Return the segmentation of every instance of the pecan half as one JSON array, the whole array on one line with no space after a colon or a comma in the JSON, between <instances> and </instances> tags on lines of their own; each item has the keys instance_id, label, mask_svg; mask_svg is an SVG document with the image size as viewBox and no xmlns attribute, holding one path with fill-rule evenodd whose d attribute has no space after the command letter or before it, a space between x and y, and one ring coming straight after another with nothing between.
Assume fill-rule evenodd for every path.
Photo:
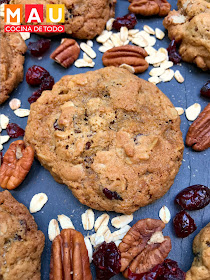
<instances>
[{"instance_id":1,"label":"pecan half","mask_svg":"<svg viewBox=\"0 0 210 280\"><path fill-rule=\"evenodd\" d=\"M186 144L187 146L191 146L195 151L202 151L210 147L210 102L199 115L197 119L193 122L188 131L186 137Z\"/></svg>"},{"instance_id":2,"label":"pecan half","mask_svg":"<svg viewBox=\"0 0 210 280\"><path fill-rule=\"evenodd\" d=\"M135 73L141 73L145 71L148 67L149 66L145 59L145 58L148 54L147 53L143 48L136 46L128 45L123 46L115 47L105 52L102 58L103 64L106 66L119 66L123 64L126 64L131 66L135 69Z\"/></svg>"},{"instance_id":3,"label":"pecan half","mask_svg":"<svg viewBox=\"0 0 210 280\"><path fill-rule=\"evenodd\" d=\"M51 255L50 272L50 280L92 280L92 277L90 269L88 254L84 240L83 235L79 232L73 229L65 229L53 240L52 247Z\"/></svg>"},{"instance_id":4,"label":"pecan half","mask_svg":"<svg viewBox=\"0 0 210 280\"><path fill-rule=\"evenodd\" d=\"M64 67L67 68L74 63L74 62L79 56L80 52L80 48L76 41L72 39L69 39L65 38L64 40L63 38L61 45L51 54L50 58L55 60L56 62L60 64Z\"/></svg>"},{"instance_id":5,"label":"pecan half","mask_svg":"<svg viewBox=\"0 0 210 280\"><path fill-rule=\"evenodd\" d=\"M158 15L158 16L162 17L166 16L169 12L171 8L171 6L168 2L167 0L129 0L131 3L128 8L130 12L141 15L146 16Z\"/></svg>"},{"instance_id":6,"label":"pecan half","mask_svg":"<svg viewBox=\"0 0 210 280\"><path fill-rule=\"evenodd\" d=\"M132 273L140 274L148 271L158 264L162 263L169 253L171 249L171 241L169 237L165 237L162 235L162 231L166 225L162 221L153 219L144 219L138 221L128 232L123 239L119 246L119 249L121 253L121 271L126 278L128 275L128 267Z\"/></svg>"},{"instance_id":7,"label":"pecan half","mask_svg":"<svg viewBox=\"0 0 210 280\"><path fill-rule=\"evenodd\" d=\"M31 146L25 147L24 141L20 140L19 140L12 143L6 153L5 152L3 163L0 168L0 185L2 188L11 190L14 189L20 185L28 173L30 169L34 159L34 151L32 147Z\"/></svg>"}]
</instances>

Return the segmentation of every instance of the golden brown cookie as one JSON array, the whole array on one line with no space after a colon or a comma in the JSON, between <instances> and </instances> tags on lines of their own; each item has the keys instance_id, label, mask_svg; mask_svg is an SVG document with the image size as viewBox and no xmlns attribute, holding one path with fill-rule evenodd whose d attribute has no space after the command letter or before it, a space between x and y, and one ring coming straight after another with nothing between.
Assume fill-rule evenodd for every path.
<instances>
[{"instance_id":1,"label":"golden brown cookie","mask_svg":"<svg viewBox=\"0 0 210 280\"><path fill-rule=\"evenodd\" d=\"M0 76L0 105L4 102L9 98L9 94L14 90L23 79L23 72L24 56L23 56L27 49L26 45L19 33L4 33L4 26L1 22L0 27L0 71L1 75Z\"/></svg>"},{"instance_id":2,"label":"golden brown cookie","mask_svg":"<svg viewBox=\"0 0 210 280\"><path fill-rule=\"evenodd\" d=\"M116 0L55 0L13 0L9 3L14 4L44 4L44 8L46 4L65 4L65 32L76 38L83 39L93 39L97 35L101 34L105 27L105 25L108 19L115 16L115 8Z\"/></svg>"},{"instance_id":3,"label":"golden brown cookie","mask_svg":"<svg viewBox=\"0 0 210 280\"><path fill-rule=\"evenodd\" d=\"M0 279L5 280L40 280L41 256L44 246L44 234L37 229L37 225L26 207L14 199L12 195L7 191L0 192Z\"/></svg>"},{"instance_id":4,"label":"golden brown cookie","mask_svg":"<svg viewBox=\"0 0 210 280\"><path fill-rule=\"evenodd\" d=\"M210 223L208 223L200 232L195 238L193 244L193 251L195 255L194 262L193 260L192 266L188 272L186 274L186 280L209 280L210 278Z\"/></svg>"},{"instance_id":5,"label":"golden brown cookie","mask_svg":"<svg viewBox=\"0 0 210 280\"><path fill-rule=\"evenodd\" d=\"M183 142L180 127L180 119L174 107L168 98L154 85L137 77L126 70L114 67L105 67L107 68L72 76L66 76L56 83L51 91L45 91L37 101L31 105L31 109L25 133L25 141L27 145L32 145L38 158L43 166L48 169L58 182L66 184L81 203L85 204L92 208L100 210L114 211L129 214L163 196L169 189L172 184L181 164L183 151Z\"/></svg>"},{"instance_id":6,"label":"golden brown cookie","mask_svg":"<svg viewBox=\"0 0 210 280\"><path fill-rule=\"evenodd\" d=\"M180 43L179 52L183 60L187 62L194 63L200 68L204 70L210 69L210 2L206 0L178 0L178 11L172 10L164 20L163 24L168 31L168 35L171 40L174 39Z\"/></svg>"}]
</instances>

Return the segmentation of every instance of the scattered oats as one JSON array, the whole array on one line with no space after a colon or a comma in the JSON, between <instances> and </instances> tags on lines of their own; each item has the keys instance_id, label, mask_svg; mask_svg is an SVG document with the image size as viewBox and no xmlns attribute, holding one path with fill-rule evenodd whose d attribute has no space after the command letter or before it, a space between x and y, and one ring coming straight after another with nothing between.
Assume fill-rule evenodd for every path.
<instances>
[{"instance_id":1,"label":"scattered oats","mask_svg":"<svg viewBox=\"0 0 210 280\"><path fill-rule=\"evenodd\" d=\"M104 236L95 236L95 242L94 240L95 244L94 247L96 247L105 241Z\"/></svg>"},{"instance_id":2,"label":"scattered oats","mask_svg":"<svg viewBox=\"0 0 210 280\"><path fill-rule=\"evenodd\" d=\"M52 241L54 240L56 236L60 234L60 231L57 220L53 219L52 219L49 224L48 228L48 232L49 240Z\"/></svg>"},{"instance_id":3,"label":"scattered oats","mask_svg":"<svg viewBox=\"0 0 210 280\"><path fill-rule=\"evenodd\" d=\"M86 212L81 215L83 227L86 230L91 230L93 228L94 224L94 213L92 209L89 209L85 211Z\"/></svg>"},{"instance_id":4,"label":"scattered oats","mask_svg":"<svg viewBox=\"0 0 210 280\"><path fill-rule=\"evenodd\" d=\"M159 77L161 80L161 81L166 82L168 82L172 80L174 75L174 71L171 69L166 69L164 73Z\"/></svg>"},{"instance_id":5,"label":"scattered oats","mask_svg":"<svg viewBox=\"0 0 210 280\"><path fill-rule=\"evenodd\" d=\"M29 208L31 213L35 213L41 210L48 200L48 198L46 194L44 193L39 193L35 195L34 195L31 200L30 205L30 207Z\"/></svg>"},{"instance_id":6,"label":"scattered oats","mask_svg":"<svg viewBox=\"0 0 210 280\"><path fill-rule=\"evenodd\" d=\"M86 67L94 67L95 63L96 62L89 63L87 62L83 59L79 59L77 60L76 60L74 64L75 66L75 67L79 68Z\"/></svg>"},{"instance_id":7,"label":"scattered oats","mask_svg":"<svg viewBox=\"0 0 210 280\"><path fill-rule=\"evenodd\" d=\"M122 26L120 29L120 38L123 43L127 41L128 35L128 28L126 26Z\"/></svg>"},{"instance_id":8,"label":"scattered oats","mask_svg":"<svg viewBox=\"0 0 210 280\"><path fill-rule=\"evenodd\" d=\"M186 118L190 121L194 121L197 118L201 111L201 105L197 103L194 103L194 104L187 108L185 111Z\"/></svg>"},{"instance_id":9,"label":"scattered oats","mask_svg":"<svg viewBox=\"0 0 210 280\"><path fill-rule=\"evenodd\" d=\"M134 67L124 63L125 64L122 64L118 67L126 69L130 72L133 73L135 73L135 71Z\"/></svg>"},{"instance_id":10,"label":"scattered oats","mask_svg":"<svg viewBox=\"0 0 210 280\"><path fill-rule=\"evenodd\" d=\"M140 31L133 36L134 37L142 37L146 40L147 40L151 37L148 33L143 30Z\"/></svg>"},{"instance_id":11,"label":"scattered oats","mask_svg":"<svg viewBox=\"0 0 210 280\"><path fill-rule=\"evenodd\" d=\"M162 243L165 239L162 232L160 231L156 231L158 232L153 233L150 239L147 243L147 244L151 244Z\"/></svg>"},{"instance_id":12,"label":"scattered oats","mask_svg":"<svg viewBox=\"0 0 210 280\"><path fill-rule=\"evenodd\" d=\"M4 145L0 144L0 151L3 150L3 146Z\"/></svg>"},{"instance_id":13,"label":"scattered oats","mask_svg":"<svg viewBox=\"0 0 210 280\"><path fill-rule=\"evenodd\" d=\"M117 247L119 246L119 244L123 241L121 240L117 240L115 241L114 242Z\"/></svg>"},{"instance_id":14,"label":"scattered oats","mask_svg":"<svg viewBox=\"0 0 210 280\"><path fill-rule=\"evenodd\" d=\"M90 47L92 48L93 46L93 41L91 40L87 40L86 44Z\"/></svg>"},{"instance_id":15,"label":"scattered oats","mask_svg":"<svg viewBox=\"0 0 210 280\"><path fill-rule=\"evenodd\" d=\"M130 215L123 215L113 218L111 221L112 226L115 226L113 227L120 229L118 228L123 228L124 226L129 224L132 220L133 222L133 216L132 214Z\"/></svg>"},{"instance_id":16,"label":"scattered oats","mask_svg":"<svg viewBox=\"0 0 210 280\"><path fill-rule=\"evenodd\" d=\"M124 45L128 45L129 44L129 40L127 40L122 44Z\"/></svg>"},{"instance_id":17,"label":"scattered oats","mask_svg":"<svg viewBox=\"0 0 210 280\"><path fill-rule=\"evenodd\" d=\"M101 34L101 35L96 38L96 40L98 43L102 43L102 44L106 42L110 37L112 34L112 33L113 32L104 30Z\"/></svg>"},{"instance_id":18,"label":"scattered oats","mask_svg":"<svg viewBox=\"0 0 210 280\"><path fill-rule=\"evenodd\" d=\"M171 16L171 18L173 22L173 23L178 24L180 24L185 23L186 19L187 18L183 15L173 15L175 16Z\"/></svg>"},{"instance_id":19,"label":"scattered oats","mask_svg":"<svg viewBox=\"0 0 210 280\"><path fill-rule=\"evenodd\" d=\"M150 72L149 71L149 75L154 77L155 75L157 77L161 75L165 72L165 69L160 67L156 67L158 68L152 68Z\"/></svg>"},{"instance_id":20,"label":"scattered oats","mask_svg":"<svg viewBox=\"0 0 210 280\"><path fill-rule=\"evenodd\" d=\"M107 226L109 222L109 215L107 214L103 214L96 219L94 227L94 228L96 232L99 228L99 227L103 225L103 226Z\"/></svg>"},{"instance_id":21,"label":"scattered oats","mask_svg":"<svg viewBox=\"0 0 210 280\"><path fill-rule=\"evenodd\" d=\"M103 44L102 46L100 46L98 50L103 53L104 53L108 50L112 48L108 47L105 47Z\"/></svg>"},{"instance_id":22,"label":"scattered oats","mask_svg":"<svg viewBox=\"0 0 210 280\"><path fill-rule=\"evenodd\" d=\"M131 29L129 30L128 31L128 35L132 36L138 33L139 31L139 29Z\"/></svg>"},{"instance_id":23,"label":"scattered oats","mask_svg":"<svg viewBox=\"0 0 210 280\"><path fill-rule=\"evenodd\" d=\"M160 210L159 212L159 216L162 221L166 224L170 221L171 217L170 211L169 210L167 206L163 206Z\"/></svg>"},{"instance_id":24,"label":"scattered oats","mask_svg":"<svg viewBox=\"0 0 210 280\"><path fill-rule=\"evenodd\" d=\"M6 128L9 123L9 119L6 115L2 114L0 114L0 126L2 129L6 129Z\"/></svg>"},{"instance_id":25,"label":"scattered oats","mask_svg":"<svg viewBox=\"0 0 210 280\"><path fill-rule=\"evenodd\" d=\"M131 41L132 41L133 37L129 35L128 36L128 40Z\"/></svg>"},{"instance_id":26,"label":"scattered oats","mask_svg":"<svg viewBox=\"0 0 210 280\"><path fill-rule=\"evenodd\" d=\"M161 30L159 28L155 28L155 35L157 39L161 40L165 37L165 33Z\"/></svg>"},{"instance_id":27,"label":"scattered oats","mask_svg":"<svg viewBox=\"0 0 210 280\"><path fill-rule=\"evenodd\" d=\"M87 62L87 63L91 63L94 61L85 53L83 53L83 60Z\"/></svg>"},{"instance_id":28,"label":"scattered oats","mask_svg":"<svg viewBox=\"0 0 210 280\"><path fill-rule=\"evenodd\" d=\"M156 54L145 57L145 59L149 64L153 64L162 62L166 59L166 55L162 53L158 53L158 51Z\"/></svg>"},{"instance_id":29,"label":"scattered oats","mask_svg":"<svg viewBox=\"0 0 210 280\"><path fill-rule=\"evenodd\" d=\"M29 116L30 112L30 110L28 109L19 109L21 108L14 110L15 115L19 117L25 117Z\"/></svg>"},{"instance_id":30,"label":"scattered oats","mask_svg":"<svg viewBox=\"0 0 210 280\"><path fill-rule=\"evenodd\" d=\"M115 18L110 18L106 23L106 27L107 31L111 31L113 26L113 21L114 23Z\"/></svg>"},{"instance_id":31,"label":"scattered oats","mask_svg":"<svg viewBox=\"0 0 210 280\"><path fill-rule=\"evenodd\" d=\"M148 46L154 46L156 43L156 38L151 36L147 39L148 43Z\"/></svg>"},{"instance_id":32,"label":"scattered oats","mask_svg":"<svg viewBox=\"0 0 210 280\"><path fill-rule=\"evenodd\" d=\"M114 45L114 47L122 46L123 44L123 43L119 37L117 33L115 33L111 35L110 38Z\"/></svg>"},{"instance_id":33,"label":"scattered oats","mask_svg":"<svg viewBox=\"0 0 210 280\"><path fill-rule=\"evenodd\" d=\"M182 115L184 113L184 109L181 107L175 107L176 111L177 109L178 115Z\"/></svg>"},{"instance_id":34,"label":"scattered oats","mask_svg":"<svg viewBox=\"0 0 210 280\"><path fill-rule=\"evenodd\" d=\"M30 32L19 32L23 40L26 41L28 38L29 40L31 35Z\"/></svg>"},{"instance_id":35,"label":"scattered oats","mask_svg":"<svg viewBox=\"0 0 210 280\"><path fill-rule=\"evenodd\" d=\"M143 47L147 47L148 45L148 41L144 38L141 36L137 37L136 37L132 39L132 43L138 46Z\"/></svg>"},{"instance_id":36,"label":"scattered oats","mask_svg":"<svg viewBox=\"0 0 210 280\"><path fill-rule=\"evenodd\" d=\"M154 48L150 46L146 46L148 47L145 47L145 51L149 54L148 55L152 56L150 55L155 55L157 52L158 51Z\"/></svg>"},{"instance_id":37,"label":"scattered oats","mask_svg":"<svg viewBox=\"0 0 210 280\"><path fill-rule=\"evenodd\" d=\"M96 58L96 54L94 50L89 46L85 43L83 41L80 45L80 47L87 55L93 59Z\"/></svg>"},{"instance_id":38,"label":"scattered oats","mask_svg":"<svg viewBox=\"0 0 210 280\"><path fill-rule=\"evenodd\" d=\"M75 229L75 228L70 218L67 216L63 214L61 215L56 216L58 217L58 220L60 224L62 229Z\"/></svg>"},{"instance_id":39,"label":"scattered oats","mask_svg":"<svg viewBox=\"0 0 210 280\"><path fill-rule=\"evenodd\" d=\"M114 46L113 42L109 39L102 45L108 48L113 48Z\"/></svg>"},{"instance_id":40,"label":"scattered oats","mask_svg":"<svg viewBox=\"0 0 210 280\"><path fill-rule=\"evenodd\" d=\"M112 234L110 230L107 230L104 235L104 240L105 238L106 243L108 243L112 241Z\"/></svg>"},{"instance_id":41,"label":"scattered oats","mask_svg":"<svg viewBox=\"0 0 210 280\"><path fill-rule=\"evenodd\" d=\"M162 68L167 69L173 66L173 62L172 61L168 61L166 60L164 61L160 64L161 69Z\"/></svg>"},{"instance_id":42,"label":"scattered oats","mask_svg":"<svg viewBox=\"0 0 210 280\"><path fill-rule=\"evenodd\" d=\"M106 232L110 231L108 227L109 226L103 225L101 226L100 226L96 233L96 237L94 238L97 238L99 236L103 236L107 233Z\"/></svg>"},{"instance_id":43,"label":"scattered oats","mask_svg":"<svg viewBox=\"0 0 210 280\"><path fill-rule=\"evenodd\" d=\"M157 54L161 53L165 55L167 60L168 60L168 53L167 49L163 48L159 48L157 52Z\"/></svg>"},{"instance_id":44,"label":"scattered oats","mask_svg":"<svg viewBox=\"0 0 210 280\"><path fill-rule=\"evenodd\" d=\"M176 70L174 76L176 80L180 83L183 83L184 82L184 78L181 74L179 70Z\"/></svg>"},{"instance_id":45,"label":"scattered oats","mask_svg":"<svg viewBox=\"0 0 210 280\"><path fill-rule=\"evenodd\" d=\"M10 136L8 135L0 135L0 144L2 145L7 142L8 142L8 141L10 138Z\"/></svg>"},{"instance_id":46,"label":"scattered oats","mask_svg":"<svg viewBox=\"0 0 210 280\"><path fill-rule=\"evenodd\" d=\"M92 245L89 238L87 237L84 238L84 239L86 247L88 252L89 262L91 263L92 262L93 250Z\"/></svg>"},{"instance_id":47,"label":"scattered oats","mask_svg":"<svg viewBox=\"0 0 210 280\"><path fill-rule=\"evenodd\" d=\"M127 225L122 228L112 233L112 240L115 241L120 239L124 239L122 238L124 237L131 227L128 225Z\"/></svg>"},{"instance_id":48,"label":"scattered oats","mask_svg":"<svg viewBox=\"0 0 210 280\"><path fill-rule=\"evenodd\" d=\"M21 101L19 99L15 98L13 98L9 103L9 105L12 110L16 110L16 109L20 108L21 104Z\"/></svg>"},{"instance_id":49,"label":"scattered oats","mask_svg":"<svg viewBox=\"0 0 210 280\"><path fill-rule=\"evenodd\" d=\"M161 63L154 63L153 66L157 68L158 67L160 67Z\"/></svg>"},{"instance_id":50,"label":"scattered oats","mask_svg":"<svg viewBox=\"0 0 210 280\"><path fill-rule=\"evenodd\" d=\"M147 25L144 25L143 30L144 28L144 32L145 30L148 34L155 35L155 33L154 29Z\"/></svg>"},{"instance_id":51,"label":"scattered oats","mask_svg":"<svg viewBox=\"0 0 210 280\"><path fill-rule=\"evenodd\" d=\"M161 82L160 78L155 76L153 77L148 78L148 81L156 85L157 84Z\"/></svg>"}]
</instances>

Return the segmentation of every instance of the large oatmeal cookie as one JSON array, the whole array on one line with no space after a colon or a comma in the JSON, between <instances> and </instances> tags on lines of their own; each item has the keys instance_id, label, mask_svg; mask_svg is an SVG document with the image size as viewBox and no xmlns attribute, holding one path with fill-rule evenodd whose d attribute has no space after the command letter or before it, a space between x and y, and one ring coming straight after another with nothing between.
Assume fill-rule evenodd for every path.
<instances>
[{"instance_id":1,"label":"large oatmeal cookie","mask_svg":"<svg viewBox=\"0 0 210 280\"><path fill-rule=\"evenodd\" d=\"M204 70L210 69L210 0L178 0L178 11L172 10L168 15L163 22L164 26L168 29L168 34L170 39L174 39L180 43L179 51L181 55L183 60L187 62L196 63L198 67Z\"/></svg>"},{"instance_id":2,"label":"large oatmeal cookie","mask_svg":"<svg viewBox=\"0 0 210 280\"><path fill-rule=\"evenodd\" d=\"M9 98L9 94L14 90L23 79L23 70L24 58L23 54L26 52L27 48L26 44L22 38L19 33L4 33L4 24L0 22L0 74L0 105L4 102Z\"/></svg>"},{"instance_id":3,"label":"large oatmeal cookie","mask_svg":"<svg viewBox=\"0 0 210 280\"><path fill-rule=\"evenodd\" d=\"M210 278L210 223L208 223L200 232L195 238L193 244L193 251L196 256L195 256L194 260L190 269L186 274L186 280L209 280Z\"/></svg>"},{"instance_id":4,"label":"large oatmeal cookie","mask_svg":"<svg viewBox=\"0 0 210 280\"><path fill-rule=\"evenodd\" d=\"M115 8L116 0L56 0L13 0L9 3L14 4L44 4L44 8L46 4L65 4L65 32L72 35L73 37L81 39L92 39L103 31L106 23L108 19L115 16Z\"/></svg>"},{"instance_id":5,"label":"large oatmeal cookie","mask_svg":"<svg viewBox=\"0 0 210 280\"><path fill-rule=\"evenodd\" d=\"M113 67L106 68L73 76L65 76L53 87L52 91L45 91L39 99L32 105L25 133L25 141L34 147L36 156L44 167L48 169L57 181L66 184L81 203L85 204L95 209L120 212L129 214L163 196L169 189L172 184L181 164L183 149L183 142L180 127L180 119L174 107L167 97L154 85L137 77L126 70Z\"/></svg>"},{"instance_id":6,"label":"large oatmeal cookie","mask_svg":"<svg viewBox=\"0 0 210 280\"><path fill-rule=\"evenodd\" d=\"M44 247L44 234L37 229L37 225L25 206L14 199L12 195L7 191L0 192L0 279L5 280L40 280L41 255Z\"/></svg>"}]
</instances>

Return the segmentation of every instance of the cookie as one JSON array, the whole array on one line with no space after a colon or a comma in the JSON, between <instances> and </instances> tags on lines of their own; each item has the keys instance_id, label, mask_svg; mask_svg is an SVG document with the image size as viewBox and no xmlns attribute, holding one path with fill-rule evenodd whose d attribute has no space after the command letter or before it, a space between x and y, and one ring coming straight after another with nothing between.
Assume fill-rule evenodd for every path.
<instances>
[{"instance_id":1,"label":"cookie","mask_svg":"<svg viewBox=\"0 0 210 280\"><path fill-rule=\"evenodd\" d=\"M0 79L0 105L4 102L9 98L9 94L14 90L23 79L23 72L24 74L23 66L25 57L23 56L27 49L26 45L19 33L4 33L4 26L1 22L0 27L0 50L1 48L0 57L0 74L1 72Z\"/></svg>"},{"instance_id":2,"label":"cookie","mask_svg":"<svg viewBox=\"0 0 210 280\"><path fill-rule=\"evenodd\" d=\"M193 242L193 251L195 255L195 256L194 260L190 269L186 274L186 280L209 280L210 278L210 223L208 223L200 232L195 238Z\"/></svg>"},{"instance_id":3,"label":"cookie","mask_svg":"<svg viewBox=\"0 0 210 280\"><path fill-rule=\"evenodd\" d=\"M9 3L14 4L44 4L44 8L46 4L65 4L65 32L73 37L81 39L92 39L96 36L102 33L109 18L114 17L115 15L115 8L116 0L70 0L72 1L66 0L13 0Z\"/></svg>"},{"instance_id":4,"label":"cookie","mask_svg":"<svg viewBox=\"0 0 210 280\"><path fill-rule=\"evenodd\" d=\"M5 280L40 280L41 255L44 247L44 234L37 229L37 225L26 207L14 199L12 195L8 191L0 192L0 279Z\"/></svg>"},{"instance_id":5,"label":"cookie","mask_svg":"<svg viewBox=\"0 0 210 280\"><path fill-rule=\"evenodd\" d=\"M164 20L163 24L168 31L168 35L171 40L174 39L179 43L180 43L179 52L183 60L187 62L194 63L203 70L207 70L210 69L210 5L209 1L203 0L178 0L178 11L172 10Z\"/></svg>"},{"instance_id":6,"label":"cookie","mask_svg":"<svg viewBox=\"0 0 210 280\"><path fill-rule=\"evenodd\" d=\"M183 142L180 127L180 119L170 100L154 85L137 77L124 69L113 67L106 68L82 74L64 77L54 85L52 91L45 91L42 95L31 107L30 114L25 132L25 143L33 147L36 155L42 165L50 171L56 181L66 184L81 203L85 204L94 209L112 211L129 214L163 196L169 189L172 184L181 164L183 152Z\"/></svg>"}]
</instances>

